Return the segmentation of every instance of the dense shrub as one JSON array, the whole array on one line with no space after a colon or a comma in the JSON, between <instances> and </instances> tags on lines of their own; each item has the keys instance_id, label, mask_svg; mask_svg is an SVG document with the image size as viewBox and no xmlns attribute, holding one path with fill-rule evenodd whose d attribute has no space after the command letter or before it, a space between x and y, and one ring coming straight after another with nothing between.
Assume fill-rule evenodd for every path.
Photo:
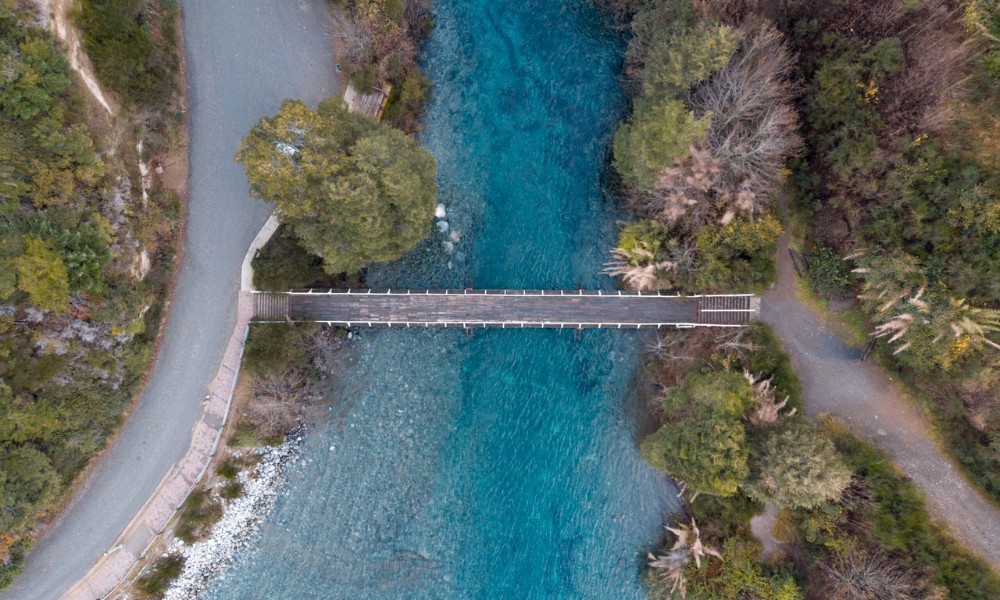
<instances>
[{"instance_id":1,"label":"dense shrub","mask_svg":"<svg viewBox=\"0 0 1000 600\"><path fill-rule=\"evenodd\" d=\"M852 281L846 262L829 248L821 245L810 250L805 256L808 280L815 290L824 296L830 298L841 298L849 292Z\"/></svg>"},{"instance_id":2,"label":"dense shrub","mask_svg":"<svg viewBox=\"0 0 1000 600\"><path fill-rule=\"evenodd\" d=\"M143 108L159 109L165 106L173 94L178 63L175 0L82 0L79 8L74 17L83 34L83 46L93 65L97 77L128 103Z\"/></svg>"},{"instance_id":3,"label":"dense shrub","mask_svg":"<svg viewBox=\"0 0 1000 600\"><path fill-rule=\"evenodd\" d=\"M169 588L172 581L179 577L183 570L185 558L178 554L172 554L157 560L154 566L145 574L136 580L136 587L141 593L154 598L160 598Z\"/></svg>"}]
</instances>

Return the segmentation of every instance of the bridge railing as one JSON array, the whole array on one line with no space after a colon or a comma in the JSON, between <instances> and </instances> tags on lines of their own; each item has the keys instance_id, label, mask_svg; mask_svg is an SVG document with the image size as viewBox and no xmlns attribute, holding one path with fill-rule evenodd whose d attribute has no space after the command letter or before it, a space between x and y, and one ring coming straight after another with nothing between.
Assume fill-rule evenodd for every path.
<instances>
[{"instance_id":1,"label":"bridge railing","mask_svg":"<svg viewBox=\"0 0 1000 600\"><path fill-rule=\"evenodd\" d=\"M287 293L297 295L319 295L336 294L359 295L478 295L501 296L590 296L613 297L644 297L697 298L730 297L749 297L753 294L682 295L677 292L620 290L545 290L479 289L381 288L375 289L361 288L306 289L291 289Z\"/></svg>"}]
</instances>

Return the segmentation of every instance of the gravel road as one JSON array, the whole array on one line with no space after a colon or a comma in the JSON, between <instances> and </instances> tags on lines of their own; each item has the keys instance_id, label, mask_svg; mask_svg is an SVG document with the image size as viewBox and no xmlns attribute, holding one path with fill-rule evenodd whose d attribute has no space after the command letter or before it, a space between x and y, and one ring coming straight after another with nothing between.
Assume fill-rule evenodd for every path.
<instances>
[{"instance_id":1,"label":"gravel road","mask_svg":"<svg viewBox=\"0 0 1000 600\"><path fill-rule=\"evenodd\" d=\"M887 450L898 465L926 495L930 512L939 520L947 525L952 535L1000 571L1000 511L982 497L965 479L960 471L933 441L930 427L914 401L905 398L898 385L873 363L859 361L860 349L850 348L834 337L816 313L796 299L794 282L795 274L787 249L788 240L786 236L781 242L778 264L778 283L762 297L762 319L772 325L782 341L802 382L807 413L814 415L826 413L849 425L854 432Z\"/></svg>"},{"instance_id":2,"label":"gravel road","mask_svg":"<svg viewBox=\"0 0 1000 600\"><path fill-rule=\"evenodd\" d=\"M23 600L58 598L93 565L123 530L171 466L181 458L191 442L192 427L200 415L208 384L218 367L234 325L241 262L245 252L271 211L264 202L249 200L243 169L232 160L240 138L261 115L274 112L284 97L302 98L312 105L330 95L343 93L335 77L331 23L327 0L182 0L188 73L191 136L189 198L184 255L161 348L144 393L122 431L63 516L27 557L24 572L0 598Z\"/></svg>"}]
</instances>

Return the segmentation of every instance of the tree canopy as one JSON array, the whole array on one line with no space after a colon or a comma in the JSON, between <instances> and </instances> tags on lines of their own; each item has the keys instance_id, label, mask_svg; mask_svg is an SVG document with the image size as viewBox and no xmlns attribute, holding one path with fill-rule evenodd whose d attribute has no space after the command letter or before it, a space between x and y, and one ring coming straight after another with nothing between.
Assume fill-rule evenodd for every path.
<instances>
[{"instance_id":1,"label":"tree canopy","mask_svg":"<svg viewBox=\"0 0 1000 600\"><path fill-rule=\"evenodd\" d=\"M759 468L744 487L749 496L761 502L773 501L783 508L811 508L837 499L850 482L851 472L829 439L819 433L813 424L797 417L781 432L771 436L766 440L759 463Z\"/></svg>"},{"instance_id":2,"label":"tree canopy","mask_svg":"<svg viewBox=\"0 0 1000 600\"><path fill-rule=\"evenodd\" d=\"M429 234L436 197L436 164L432 155L403 133L361 115L347 112L339 98L329 98L313 112L300 100L285 100L275 116L262 118L242 141L237 158L244 166L254 194L277 205L277 214L281 222L290 226L305 248L323 258L325 270L330 273L355 272L370 263L396 260Z\"/></svg>"},{"instance_id":3,"label":"tree canopy","mask_svg":"<svg viewBox=\"0 0 1000 600\"><path fill-rule=\"evenodd\" d=\"M678 419L667 424L646 438L641 447L642 456L653 467L681 478L695 491L712 495L727 496L734 494L749 472L748 463L749 449L741 417L752 401L752 390L747 380L739 374L722 372L689 376L681 386L670 391L664 400L664 409Z\"/></svg>"}]
</instances>

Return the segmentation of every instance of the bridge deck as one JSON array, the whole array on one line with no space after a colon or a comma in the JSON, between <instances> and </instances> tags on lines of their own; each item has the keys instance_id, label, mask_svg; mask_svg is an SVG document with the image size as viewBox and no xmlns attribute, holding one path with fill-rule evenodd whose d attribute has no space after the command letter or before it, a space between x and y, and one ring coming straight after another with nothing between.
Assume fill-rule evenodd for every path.
<instances>
[{"instance_id":1,"label":"bridge deck","mask_svg":"<svg viewBox=\"0 0 1000 600\"><path fill-rule=\"evenodd\" d=\"M301 292L255 294L255 320L262 321L304 320L349 325L503 327L603 328L678 327L704 326L729 327L747 325L754 314L757 298L747 295L681 297L651 293L588 291L497 290L330 290Z\"/></svg>"}]
</instances>

